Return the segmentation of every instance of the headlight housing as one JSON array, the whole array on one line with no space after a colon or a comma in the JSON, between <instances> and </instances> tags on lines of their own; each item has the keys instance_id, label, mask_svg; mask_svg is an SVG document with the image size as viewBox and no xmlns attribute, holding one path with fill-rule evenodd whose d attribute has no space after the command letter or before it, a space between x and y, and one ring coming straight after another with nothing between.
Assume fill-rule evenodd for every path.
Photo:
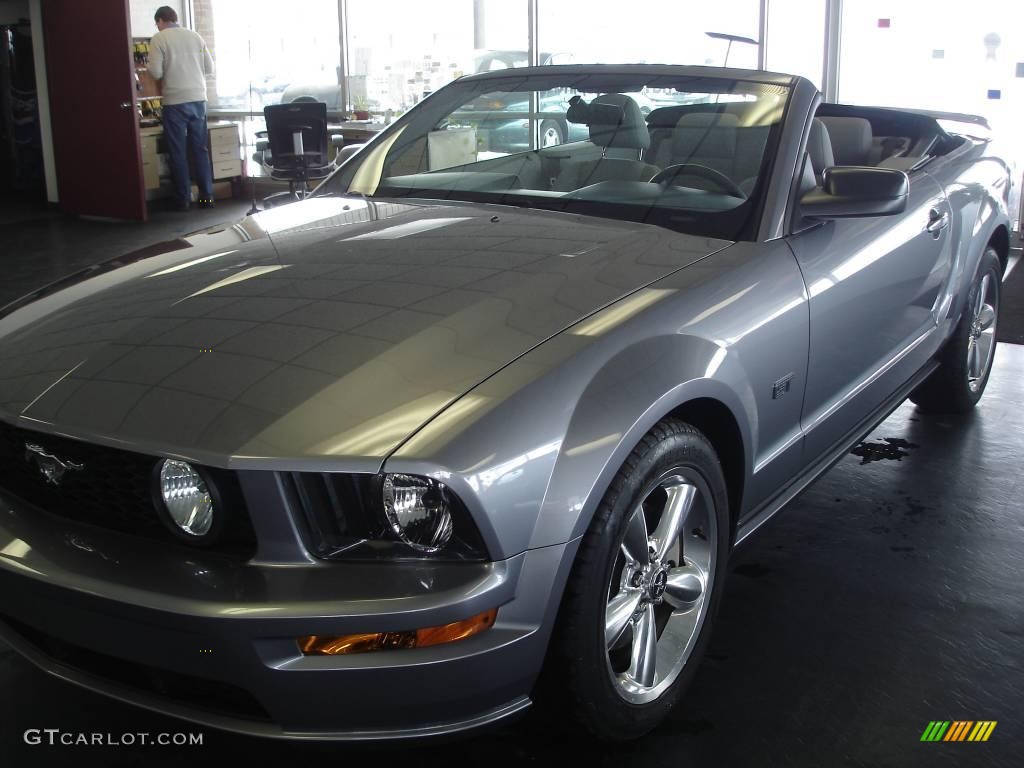
<instances>
[{"instance_id":1,"label":"headlight housing","mask_svg":"<svg viewBox=\"0 0 1024 768\"><path fill-rule=\"evenodd\" d=\"M225 527L227 512L216 487L206 472L187 462L175 459L163 459L157 463L154 472L154 499L160 516L168 529L178 538L195 545L206 546L220 539Z\"/></svg>"},{"instance_id":2,"label":"headlight housing","mask_svg":"<svg viewBox=\"0 0 1024 768\"><path fill-rule=\"evenodd\" d=\"M402 474L389 474L384 478L382 495L385 515L394 535L413 549L426 553L436 553L448 545L453 532L453 524L448 489L434 479Z\"/></svg>"},{"instance_id":3,"label":"headlight housing","mask_svg":"<svg viewBox=\"0 0 1024 768\"><path fill-rule=\"evenodd\" d=\"M283 476L286 488L290 490L295 506L301 509L308 524L310 548L316 556L326 559L481 561L487 560L487 552L478 530L466 508L452 490L434 478L404 474L360 475L337 473L290 473Z\"/></svg>"}]
</instances>

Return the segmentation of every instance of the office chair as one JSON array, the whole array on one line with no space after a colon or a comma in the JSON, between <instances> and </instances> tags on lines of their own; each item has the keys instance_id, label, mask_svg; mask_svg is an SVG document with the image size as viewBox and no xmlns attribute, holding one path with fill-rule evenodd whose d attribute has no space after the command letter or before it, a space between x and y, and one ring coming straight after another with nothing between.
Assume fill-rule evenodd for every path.
<instances>
[{"instance_id":1,"label":"office chair","mask_svg":"<svg viewBox=\"0 0 1024 768\"><path fill-rule=\"evenodd\" d=\"M328 137L326 104L306 95L286 104L267 105L264 109L267 130L256 135L265 137L258 141L253 159L269 172L271 179L289 182L289 191L273 194L263 200L267 206L303 199L310 192L310 182L320 181L334 171L338 164L330 158L329 147L339 147L343 140L341 136Z\"/></svg>"}]
</instances>

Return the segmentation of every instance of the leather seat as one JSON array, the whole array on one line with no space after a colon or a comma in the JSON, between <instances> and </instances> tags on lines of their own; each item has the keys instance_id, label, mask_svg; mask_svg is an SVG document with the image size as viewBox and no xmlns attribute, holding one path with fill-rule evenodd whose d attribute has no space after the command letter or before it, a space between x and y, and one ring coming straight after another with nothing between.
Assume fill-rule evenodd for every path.
<instances>
[{"instance_id":1,"label":"leather seat","mask_svg":"<svg viewBox=\"0 0 1024 768\"><path fill-rule=\"evenodd\" d=\"M824 123L819 118L813 118L802 165L799 192L801 196L823 184L823 174L826 169L835 165L834 158L829 135Z\"/></svg>"},{"instance_id":2,"label":"leather seat","mask_svg":"<svg viewBox=\"0 0 1024 768\"><path fill-rule=\"evenodd\" d=\"M678 164L689 163L707 166L732 178L737 154L737 137L738 117L729 113L691 113L683 116L677 123L672 135L670 145L666 147L667 141L659 149L662 154L656 159L662 167ZM669 154L665 156L666 148Z\"/></svg>"},{"instance_id":3,"label":"leather seat","mask_svg":"<svg viewBox=\"0 0 1024 768\"><path fill-rule=\"evenodd\" d=\"M590 104L605 104L620 107L623 113L622 121L617 125L594 124L589 126L590 142L605 149L601 158L582 162L575 166L569 180L571 190L605 181L648 181L659 171L658 167L638 159L642 153L650 144L650 137L645 120L636 102L631 98L622 94L605 94L594 98Z\"/></svg>"},{"instance_id":4,"label":"leather seat","mask_svg":"<svg viewBox=\"0 0 1024 768\"><path fill-rule=\"evenodd\" d=\"M856 117L838 117L825 116L818 118L827 128L836 165L867 165L872 148L873 136L871 124L867 119Z\"/></svg>"},{"instance_id":5,"label":"leather seat","mask_svg":"<svg viewBox=\"0 0 1024 768\"><path fill-rule=\"evenodd\" d=\"M822 175L825 169L836 165L829 132L821 119L813 118L811 126L807 149L816 183L820 185L822 181Z\"/></svg>"},{"instance_id":6,"label":"leather seat","mask_svg":"<svg viewBox=\"0 0 1024 768\"><path fill-rule=\"evenodd\" d=\"M683 115L669 134L661 128L651 134L661 136L652 158L662 168L686 163L700 165L716 170L735 181L744 192L750 194L759 176L770 127L761 125L743 126L736 114L729 112L692 112Z\"/></svg>"}]
</instances>

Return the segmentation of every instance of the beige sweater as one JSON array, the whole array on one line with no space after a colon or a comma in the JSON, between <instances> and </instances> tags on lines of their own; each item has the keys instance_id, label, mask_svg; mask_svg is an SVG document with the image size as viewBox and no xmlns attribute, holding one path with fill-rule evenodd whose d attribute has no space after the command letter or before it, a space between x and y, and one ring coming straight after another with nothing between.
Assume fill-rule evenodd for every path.
<instances>
[{"instance_id":1,"label":"beige sweater","mask_svg":"<svg viewBox=\"0 0 1024 768\"><path fill-rule=\"evenodd\" d=\"M150 43L149 73L156 79L162 81L162 102L165 106L207 100L206 75L214 74L214 63L208 48L200 35L190 30L178 26L166 28L152 37Z\"/></svg>"}]
</instances>

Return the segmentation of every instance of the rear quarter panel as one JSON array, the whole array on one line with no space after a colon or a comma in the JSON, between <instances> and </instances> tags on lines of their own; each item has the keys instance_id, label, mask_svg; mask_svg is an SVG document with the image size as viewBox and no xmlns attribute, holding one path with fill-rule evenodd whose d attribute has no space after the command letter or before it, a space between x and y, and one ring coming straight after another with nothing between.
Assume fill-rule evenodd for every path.
<instances>
[{"instance_id":1,"label":"rear quarter panel","mask_svg":"<svg viewBox=\"0 0 1024 768\"><path fill-rule=\"evenodd\" d=\"M926 172L944 188L952 213L951 229L955 245L953 272L939 314L945 336L951 334L960 316L970 286L979 268L982 255L1001 226L1009 234L1008 203L1011 185L1010 172L1007 163L993 153L990 142L967 137L964 144L946 155L936 158L925 167Z\"/></svg>"}]
</instances>

